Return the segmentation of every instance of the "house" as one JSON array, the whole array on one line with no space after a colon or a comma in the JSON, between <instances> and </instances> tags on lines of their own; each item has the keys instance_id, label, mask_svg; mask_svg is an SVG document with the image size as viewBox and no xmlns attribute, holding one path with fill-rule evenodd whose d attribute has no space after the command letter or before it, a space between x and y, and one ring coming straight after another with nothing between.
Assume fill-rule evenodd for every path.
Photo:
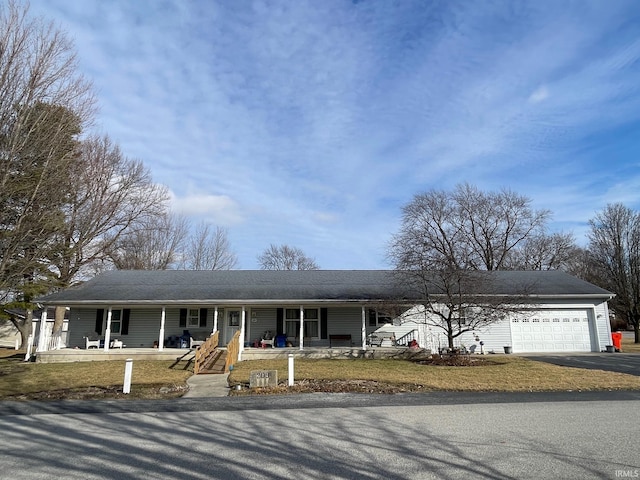
<instances>
[{"instance_id":1,"label":"house","mask_svg":"<svg viewBox=\"0 0 640 480\"><path fill-rule=\"evenodd\" d=\"M40 331L44 331L46 335L42 336L42 341L46 338L51 342L55 341L57 345L63 348L67 345L68 335L68 309L66 309L61 332L57 338L51 340L55 317L55 308L48 308L43 316L44 310L41 308L32 311L32 334ZM0 346L5 347L15 347L16 344L20 345L21 336L19 331L9 319L5 319L0 324ZM4 314L8 317L13 317L23 322L27 314L26 310L17 308L4 309ZM40 324L44 317L44 329L40 329Z\"/></svg>"},{"instance_id":2,"label":"house","mask_svg":"<svg viewBox=\"0 0 640 480\"><path fill-rule=\"evenodd\" d=\"M230 271L109 271L79 286L43 297L38 301L48 306L64 305L70 307L68 347L84 347L88 335L102 336L106 350L115 337L130 347L164 348L182 346L180 340L187 330L191 336L219 331L220 343L226 344L237 331L241 332L241 350L263 346L260 339L277 337L287 345L301 350L307 347L333 347L345 346L368 349L367 337L381 326L390 322L389 306L402 304L406 313L419 315L414 308L420 296L404 291L393 272L384 270ZM601 351L610 341L607 302L612 293L562 272L543 272L486 272L507 295L519 281L527 281L533 286L529 294L535 301L535 315L518 318L509 318L480 333L487 348L500 349L510 344L515 352L538 351Z\"/></svg>"}]
</instances>

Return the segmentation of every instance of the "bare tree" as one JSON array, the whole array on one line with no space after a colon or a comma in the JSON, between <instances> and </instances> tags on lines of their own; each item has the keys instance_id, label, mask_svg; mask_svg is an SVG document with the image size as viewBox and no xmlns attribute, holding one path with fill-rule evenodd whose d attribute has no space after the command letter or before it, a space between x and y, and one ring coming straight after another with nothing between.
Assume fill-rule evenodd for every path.
<instances>
[{"instance_id":1,"label":"bare tree","mask_svg":"<svg viewBox=\"0 0 640 480\"><path fill-rule=\"evenodd\" d=\"M317 270L319 268L314 259L306 256L302 250L296 247L292 247L287 245L276 245L272 244L258 257L258 261L262 270Z\"/></svg>"},{"instance_id":2,"label":"bare tree","mask_svg":"<svg viewBox=\"0 0 640 480\"><path fill-rule=\"evenodd\" d=\"M71 195L65 208L64 229L57 237L57 247L51 260L59 276L59 287L67 288L84 267L104 256L126 231L149 220L164 216L167 206L168 196L166 188L153 182L150 171L140 162L126 158L117 146L106 136L102 137L94 136L81 143L79 150L79 161L70 179Z\"/></svg>"},{"instance_id":3,"label":"bare tree","mask_svg":"<svg viewBox=\"0 0 640 480\"><path fill-rule=\"evenodd\" d=\"M453 348L454 339L468 331L486 326L523 309L518 307L526 297L527 289L524 285L509 298L494 292L493 278L486 271L506 269L513 255L522 244L543 230L548 213L532 211L530 200L512 192L484 193L465 183L451 192L436 190L415 196L403 209L402 225L390 244L388 256L395 268L399 283L409 291L418 293L429 323L443 330L447 334L449 347Z\"/></svg>"},{"instance_id":4,"label":"bare tree","mask_svg":"<svg viewBox=\"0 0 640 480\"><path fill-rule=\"evenodd\" d=\"M92 263L102 259L124 232L143 221L163 215L167 207L168 195L165 187L153 183L150 171L143 166L142 162L125 158L119 148L106 136L92 136L79 144L77 158L68 180L70 188L68 199L63 209L64 219L63 227L55 236L55 241L49 259L58 276L57 288L65 288L72 284ZM65 308L57 307L53 332L58 332L62 328Z\"/></svg>"},{"instance_id":5,"label":"bare tree","mask_svg":"<svg viewBox=\"0 0 640 480\"><path fill-rule=\"evenodd\" d=\"M405 297L397 303L406 305L407 299L415 299L417 304L423 307L422 323L441 331L446 335L449 349L453 351L455 339L466 333L489 326L513 315L522 314L532 308L533 304L528 295L534 285L509 283L499 276L504 272L492 271L482 271L452 268L429 271L419 269L405 270L396 270L395 274L398 285L402 285Z\"/></svg>"},{"instance_id":6,"label":"bare tree","mask_svg":"<svg viewBox=\"0 0 640 480\"><path fill-rule=\"evenodd\" d=\"M108 252L109 259L117 269L126 270L140 269L145 270L163 270L171 268L177 261L179 252L188 232L188 223L184 217L173 215L167 213L160 216L147 219L122 233L117 241L113 242Z\"/></svg>"},{"instance_id":7,"label":"bare tree","mask_svg":"<svg viewBox=\"0 0 640 480\"><path fill-rule=\"evenodd\" d=\"M62 225L62 207L67 197L69 172L75 161L75 145L77 136L92 117L94 101L90 85L78 72L73 45L62 32L53 25L39 18L32 19L28 15L28 9L11 0L0 7L0 294L3 300L20 295L27 306L29 319L32 287L24 283L33 283L46 278L46 259L52 245L52 237ZM30 324L16 325L23 337L30 332Z\"/></svg>"},{"instance_id":8,"label":"bare tree","mask_svg":"<svg viewBox=\"0 0 640 480\"><path fill-rule=\"evenodd\" d=\"M635 334L635 344L640 342L640 214L623 205L623 204L608 204L605 209L590 220L589 247L590 258L593 263L602 286L614 292L616 296L612 300L612 306L617 315L621 315L629 324L633 325Z\"/></svg>"},{"instance_id":9,"label":"bare tree","mask_svg":"<svg viewBox=\"0 0 640 480\"><path fill-rule=\"evenodd\" d=\"M526 238L519 247L512 254L508 262L505 266L510 269L517 270L559 270L570 271L575 264L575 259L578 254L578 249L573 235L564 233L555 233L553 234L539 234Z\"/></svg>"},{"instance_id":10,"label":"bare tree","mask_svg":"<svg viewBox=\"0 0 640 480\"><path fill-rule=\"evenodd\" d=\"M232 270L237 264L237 257L231 250L228 234L224 228L217 227L213 231L210 225L201 222L197 227L193 235L188 238L182 251L182 259L180 263L181 268L192 270Z\"/></svg>"},{"instance_id":11,"label":"bare tree","mask_svg":"<svg viewBox=\"0 0 640 480\"><path fill-rule=\"evenodd\" d=\"M504 189L498 192L483 192L468 184L458 185L450 198L454 208L454 216L452 220L465 241L464 252L467 265L471 268L479 270L502 270L508 264L510 256L525 240L530 239L543 232L550 213L545 210L536 211L531 208L531 200L512 191Z\"/></svg>"}]
</instances>

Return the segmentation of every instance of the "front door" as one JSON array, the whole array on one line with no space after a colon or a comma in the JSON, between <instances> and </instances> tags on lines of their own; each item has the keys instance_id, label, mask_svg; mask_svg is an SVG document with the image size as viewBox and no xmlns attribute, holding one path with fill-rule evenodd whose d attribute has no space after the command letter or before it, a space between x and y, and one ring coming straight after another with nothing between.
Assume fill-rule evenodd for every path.
<instances>
[{"instance_id":1,"label":"front door","mask_svg":"<svg viewBox=\"0 0 640 480\"><path fill-rule=\"evenodd\" d=\"M240 323L241 319L241 310L227 310L226 315L226 319L224 333L224 344L227 345L231 340L235 333L235 332L239 331L241 327Z\"/></svg>"}]
</instances>

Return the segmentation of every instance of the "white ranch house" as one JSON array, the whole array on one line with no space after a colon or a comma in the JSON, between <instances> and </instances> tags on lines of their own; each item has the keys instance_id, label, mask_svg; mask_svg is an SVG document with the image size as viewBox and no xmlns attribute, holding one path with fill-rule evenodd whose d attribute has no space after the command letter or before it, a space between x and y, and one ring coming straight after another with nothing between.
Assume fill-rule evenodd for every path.
<instances>
[{"instance_id":1,"label":"white ranch house","mask_svg":"<svg viewBox=\"0 0 640 480\"><path fill-rule=\"evenodd\" d=\"M221 344L226 344L237 331L241 332L240 360L245 350L264 346L291 349L350 347L364 350L375 348L368 341L370 335L380 328L389 329L387 322L393 321L397 340L402 344L413 338L418 339L421 347L435 350L446 343L436 329L425 327L419 308L419 298L413 298L397 286L393 272L383 270L233 271L113 271L102 274L79 286L41 298L40 302L49 307L61 305L70 308L68 334L63 348L86 348L88 339L106 352L114 347L155 349L160 352L166 349L183 347L186 332L196 343L213 332L219 332ZM484 272L492 278L493 290L512 296L515 285L526 283L532 287L529 294L535 309L522 316L514 316L460 338L459 343L470 346L477 342L476 337L483 341L485 350L503 351L504 346L512 347L513 352L601 351L612 342L607 304L613 293L559 271L509 272ZM399 318L391 319L385 312L385 305L402 297L407 309ZM39 345L48 344L40 338Z\"/></svg>"}]
</instances>

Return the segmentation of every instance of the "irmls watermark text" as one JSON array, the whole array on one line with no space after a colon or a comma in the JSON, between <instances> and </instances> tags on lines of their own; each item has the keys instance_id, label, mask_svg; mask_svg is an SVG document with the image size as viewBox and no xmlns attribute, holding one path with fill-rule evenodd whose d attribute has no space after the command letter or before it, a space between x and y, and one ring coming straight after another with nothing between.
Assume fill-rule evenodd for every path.
<instances>
[{"instance_id":1,"label":"irmls watermark text","mask_svg":"<svg viewBox=\"0 0 640 480\"><path fill-rule=\"evenodd\" d=\"M628 478L632 479L636 478L640 478L640 472L639 468L634 470L616 470L615 473L615 478Z\"/></svg>"}]
</instances>

